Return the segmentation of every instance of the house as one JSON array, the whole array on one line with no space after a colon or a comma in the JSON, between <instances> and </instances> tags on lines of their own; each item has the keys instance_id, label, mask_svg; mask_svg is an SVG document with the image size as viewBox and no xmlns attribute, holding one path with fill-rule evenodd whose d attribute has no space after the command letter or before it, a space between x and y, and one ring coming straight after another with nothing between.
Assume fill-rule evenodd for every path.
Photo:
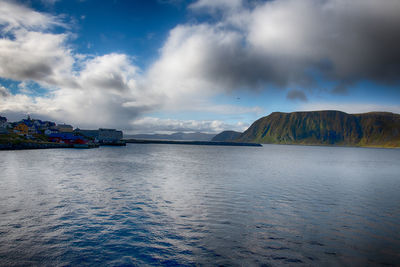
<instances>
[{"instance_id":1,"label":"house","mask_svg":"<svg viewBox=\"0 0 400 267\"><path fill-rule=\"evenodd\" d=\"M29 127L24 123L18 123L13 129L14 132L19 135L28 135L29 131Z\"/></svg>"},{"instance_id":2,"label":"house","mask_svg":"<svg viewBox=\"0 0 400 267\"><path fill-rule=\"evenodd\" d=\"M72 133L73 131L73 127L71 125L63 124L59 124L54 127L53 128L53 129L57 129L59 132Z\"/></svg>"},{"instance_id":3,"label":"house","mask_svg":"<svg viewBox=\"0 0 400 267\"><path fill-rule=\"evenodd\" d=\"M36 124L35 126L35 120L31 119L29 115L27 119L24 119L17 123L17 125L21 124L21 123L26 125L28 128L28 134L33 135L31 134L36 134L40 133L40 132L38 128Z\"/></svg>"},{"instance_id":4,"label":"house","mask_svg":"<svg viewBox=\"0 0 400 267\"><path fill-rule=\"evenodd\" d=\"M35 119L33 123L40 132L44 132L46 130L54 127L55 125L56 127L56 123L48 121L36 120Z\"/></svg>"},{"instance_id":5,"label":"house","mask_svg":"<svg viewBox=\"0 0 400 267\"><path fill-rule=\"evenodd\" d=\"M7 122L7 118L5 117L0 116L0 134L7 134L8 132L9 123Z\"/></svg>"},{"instance_id":6,"label":"house","mask_svg":"<svg viewBox=\"0 0 400 267\"><path fill-rule=\"evenodd\" d=\"M98 139L103 142L112 142L119 141L123 138L123 134L122 131L118 131L114 129L108 129L100 128L99 131L99 137Z\"/></svg>"},{"instance_id":7,"label":"house","mask_svg":"<svg viewBox=\"0 0 400 267\"><path fill-rule=\"evenodd\" d=\"M97 130L82 130L78 128L74 132L93 139L102 143L118 142L119 141L123 138L123 133L122 131L118 131L114 129L109 129L101 128Z\"/></svg>"}]
</instances>

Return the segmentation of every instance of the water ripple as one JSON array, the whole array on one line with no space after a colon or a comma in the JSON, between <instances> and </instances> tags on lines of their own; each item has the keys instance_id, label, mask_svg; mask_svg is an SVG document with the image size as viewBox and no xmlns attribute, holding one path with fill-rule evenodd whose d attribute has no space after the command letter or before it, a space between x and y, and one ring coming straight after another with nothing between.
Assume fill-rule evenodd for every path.
<instances>
[{"instance_id":1,"label":"water ripple","mask_svg":"<svg viewBox=\"0 0 400 267\"><path fill-rule=\"evenodd\" d=\"M38 265L43 266L203 266L256 266L395 265L400 263L400 204L399 150L286 146L267 145L262 148L177 146L171 145L130 145L122 148L101 148L94 150L43 150L0 152L0 266Z\"/></svg>"}]
</instances>

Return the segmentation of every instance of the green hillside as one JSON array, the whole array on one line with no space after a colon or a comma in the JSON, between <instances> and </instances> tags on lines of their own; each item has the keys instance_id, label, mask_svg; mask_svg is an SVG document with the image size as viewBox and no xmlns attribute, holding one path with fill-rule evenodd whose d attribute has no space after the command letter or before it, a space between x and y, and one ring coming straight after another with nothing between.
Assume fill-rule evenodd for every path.
<instances>
[{"instance_id":1,"label":"green hillside","mask_svg":"<svg viewBox=\"0 0 400 267\"><path fill-rule=\"evenodd\" d=\"M224 131L220 133L213 137L211 141L215 141L226 142L233 141L240 137L241 133L240 132L232 131Z\"/></svg>"},{"instance_id":2,"label":"green hillside","mask_svg":"<svg viewBox=\"0 0 400 267\"><path fill-rule=\"evenodd\" d=\"M282 144L332 145L357 146L386 147L400 147L400 115L386 112L373 112L361 114L349 114L338 111L313 111L311 112L299 112L287 113L275 112L254 122L237 140L243 142L252 142Z\"/></svg>"}]
</instances>

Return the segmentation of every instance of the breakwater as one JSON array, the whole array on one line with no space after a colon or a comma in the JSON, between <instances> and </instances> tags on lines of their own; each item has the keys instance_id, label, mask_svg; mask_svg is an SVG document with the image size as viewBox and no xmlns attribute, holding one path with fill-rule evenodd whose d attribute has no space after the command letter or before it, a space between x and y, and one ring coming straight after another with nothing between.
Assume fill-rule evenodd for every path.
<instances>
[{"instance_id":1,"label":"breakwater","mask_svg":"<svg viewBox=\"0 0 400 267\"><path fill-rule=\"evenodd\" d=\"M251 143L231 142L223 142L203 141L182 141L162 140L155 140L129 139L125 139L127 140L123 140L127 143L148 144L171 144L188 145L192 145L213 146L246 146L257 147L261 147L262 145L258 143Z\"/></svg>"}]
</instances>

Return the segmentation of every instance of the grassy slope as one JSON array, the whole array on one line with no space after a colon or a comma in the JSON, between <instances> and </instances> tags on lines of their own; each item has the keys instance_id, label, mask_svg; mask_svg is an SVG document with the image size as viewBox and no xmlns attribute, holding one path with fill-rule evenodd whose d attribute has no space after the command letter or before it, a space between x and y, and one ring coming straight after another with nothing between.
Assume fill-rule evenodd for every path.
<instances>
[{"instance_id":1,"label":"grassy slope","mask_svg":"<svg viewBox=\"0 0 400 267\"><path fill-rule=\"evenodd\" d=\"M332 145L386 147L400 147L400 115L391 113L381 112L376 112L360 114L349 114L338 111L315 111L313 112L273 113L256 121L239 137L238 141L247 142L273 143L282 144Z\"/></svg>"},{"instance_id":2,"label":"grassy slope","mask_svg":"<svg viewBox=\"0 0 400 267\"><path fill-rule=\"evenodd\" d=\"M229 141L233 141L237 139L241 134L240 132L232 131L224 131L220 133L213 137L211 141L222 141L220 142Z\"/></svg>"}]
</instances>

